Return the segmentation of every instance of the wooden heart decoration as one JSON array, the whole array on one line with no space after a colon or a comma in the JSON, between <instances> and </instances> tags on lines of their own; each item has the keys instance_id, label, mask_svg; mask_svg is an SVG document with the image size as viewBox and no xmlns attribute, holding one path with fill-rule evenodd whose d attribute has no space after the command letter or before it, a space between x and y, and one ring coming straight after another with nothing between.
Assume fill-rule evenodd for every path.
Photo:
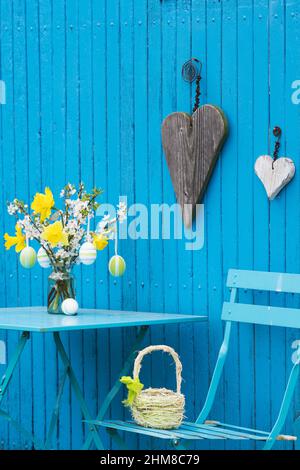
<instances>
[{"instance_id":1,"label":"wooden heart decoration","mask_svg":"<svg viewBox=\"0 0 300 470\"><path fill-rule=\"evenodd\" d=\"M289 182L293 177L295 173L295 166L292 160L288 158L284 157L279 158L274 161L271 156L267 155L259 157L256 161L254 166L255 172L263 184L268 196L269 200L273 200L277 195Z\"/></svg>"},{"instance_id":2,"label":"wooden heart decoration","mask_svg":"<svg viewBox=\"0 0 300 470\"><path fill-rule=\"evenodd\" d=\"M186 113L181 112L177 112L170 115L165 119L162 125L162 142L170 174L178 203L181 204L183 220L186 227L191 227L193 216L197 202L201 200L216 162L219 153L227 135L228 127L227 121L221 109L212 105L204 105L196 110L192 116Z\"/></svg>"}]
</instances>

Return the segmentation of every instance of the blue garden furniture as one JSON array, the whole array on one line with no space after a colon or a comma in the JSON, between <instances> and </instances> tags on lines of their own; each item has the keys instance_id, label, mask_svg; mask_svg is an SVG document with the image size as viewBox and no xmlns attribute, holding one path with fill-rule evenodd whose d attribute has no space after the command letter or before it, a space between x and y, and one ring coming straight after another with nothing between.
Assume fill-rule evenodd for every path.
<instances>
[{"instance_id":1,"label":"blue garden furniture","mask_svg":"<svg viewBox=\"0 0 300 470\"><path fill-rule=\"evenodd\" d=\"M85 398L75 374L74 368L61 340L60 333L95 329L103 329L137 327L138 329L135 341L121 372L121 376L128 374L136 352L139 348L150 326L155 325L165 325L207 321L205 316L145 312L86 309L80 310L77 316L49 315L45 307L13 307L9 308L0 308L0 330L13 330L22 332L15 350L10 357L6 370L0 382L0 418L4 418L12 426L32 443L35 449L52 449L52 442L59 416L59 411L63 393L67 378L69 379L72 391L80 406L82 417L87 421L92 419ZM38 436L34 435L22 425L17 417L13 417L1 406L12 378L24 349L32 334L52 334L58 355L64 367L53 408L45 442ZM90 424L82 449L87 450L93 444L99 450L105 448L94 424ZM102 418L110 406L111 402L122 386L117 376L116 381L104 400L99 411L98 419Z\"/></svg>"},{"instance_id":2,"label":"blue garden furniture","mask_svg":"<svg viewBox=\"0 0 300 470\"><path fill-rule=\"evenodd\" d=\"M300 351L300 344L293 356L293 364L281 405L277 419L271 431L266 431L222 423L215 420L207 420L213 405L227 355L229 347L233 324L237 322L281 327L300 328L300 309L267 306L261 305L246 304L237 302L237 289L244 289L288 293L300 293L300 275L294 274L262 272L230 269L228 273L227 285L231 290L230 301L223 303L222 318L225 322L225 328L224 339L220 349L217 361L208 392L203 408L195 422L184 422L177 430L162 430L145 428L130 422L111 420L92 420L90 424L105 427L120 447L127 448L118 431L126 431L148 436L170 440L177 449L187 449L190 440L200 440L204 439L217 440L225 439L232 440L247 440L262 441L264 451L272 448L277 440L286 440L295 441L298 437L280 434L285 422L287 415L295 390L299 373ZM300 417L295 423L296 434L300 436Z\"/></svg>"}]
</instances>

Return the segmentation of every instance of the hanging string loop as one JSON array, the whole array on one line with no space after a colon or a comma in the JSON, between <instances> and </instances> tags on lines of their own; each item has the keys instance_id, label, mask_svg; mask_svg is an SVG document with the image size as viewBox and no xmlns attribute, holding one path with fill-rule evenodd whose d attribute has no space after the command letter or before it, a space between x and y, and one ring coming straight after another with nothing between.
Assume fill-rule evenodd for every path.
<instances>
[{"instance_id":1,"label":"hanging string loop","mask_svg":"<svg viewBox=\"0 0 300 470\"><path fill-rule=\"evenodd\" d=\"M196 58L191 58L191 59L184 63L182 67L182 76L184 80L190 83L196 82L196 89L195 100L193 109L193 113L199 108L200 104L200 98L201 94L200 83L201 79L202 63Z\"/></svg>"},{"instance_id":2,"label":"hanging string loop","mask_svg":"<svg viewBox=\"0 0 300 470\"><path fill-rule=\"evenodd\" d=\"M277 139L275 143L273 154L273 158L272 169L274 168L274 164L277 159L278 159L280 147L280 140L282 132L280 127L279 126L275 126L273 130L273 134Z\"/></svg>"}]
</instances>

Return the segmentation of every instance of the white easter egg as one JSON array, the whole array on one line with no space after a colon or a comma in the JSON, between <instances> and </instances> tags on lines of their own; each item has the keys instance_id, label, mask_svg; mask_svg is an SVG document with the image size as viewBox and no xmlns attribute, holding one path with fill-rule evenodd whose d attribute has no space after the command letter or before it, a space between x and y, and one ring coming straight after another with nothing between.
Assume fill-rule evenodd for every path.
<instances>
[{"instance_id":1,"label":"white easter egg","mask_svg":"<svg viewBox=\"0 0 300 470\"><path fill-rule=\"evenodd\" d=\"M92 243L88 242L85 242L81 247L79 253L79 258L81 263L86 265L90 265L94 263L96 259L97 255L97 252L95 247Z\"/></svg>"},{"instance_id":2,"label":"white easter egg","mask_svg":"<svg viewBox=\"0 0 300 470\"><path fill-rule=\"evenodd\" d=\"M38 251L37 256L37 260L39 264L42 268L49 268L51 264L50 260L46 252L42 246Z\"/></svg>"},{"instance_id":3,"label":"white easter egg","mask_svg":"<svg viewBox=\"0 0 300 470\"><path fill-rule=\"evenodd\" d=\"M78 303L75 299L71 298L68 298L63 301L61 306L62 312L66 315L76 315L78 311L79 307Z\"/></svg>"},{"instance_id":4,"label":"white easter egg","mask_svg":"<svg viewBox=\"0 0 300 470\"><path fill-rule=\"evenodd\" d=\"M126 263L123 257L119 256L120 255L115 255L110 259L108 267L110 272L112 276L117 277L119 277L123 275L126 269Z\"/></svg>"},{"instance_id":5,"label":"white easter egg","mask_svg":"<svg viewBox=\"0 0 300 470\"><path fill-rule=\"evenodd\" d=\"M35 265L37 256L35 250L31 247L27 247L23 249L20 254L20 262L23 267L27 269L29 269L33 267Z\"/></svg>"}]
</instances>

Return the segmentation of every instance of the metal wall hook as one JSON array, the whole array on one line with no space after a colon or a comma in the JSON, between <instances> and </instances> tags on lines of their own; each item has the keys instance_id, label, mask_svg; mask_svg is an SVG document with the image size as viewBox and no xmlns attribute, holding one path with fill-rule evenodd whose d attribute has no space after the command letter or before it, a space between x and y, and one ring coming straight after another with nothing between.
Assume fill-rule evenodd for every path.
<instances>
[{"instance_id":1,"label":"metal wall hook","mask_svg":"<svg viewBox=\"0 0 300 470\"><path fill-rule=\"evenodd\" d=\"M200 61L196 58L191 58L183 64L182 69L182 78L186 81L190 83L193 83L196 79L200 77L201 80L202 62Z\"/></svg>"},{"instance_id":2,"label":"metal wall hook","mask_svg":"<svg viewBox=\"0 0 300 470\"><path fill-rule=\"evenodd\" d=\"M273 130L273 134L277 139L275 143L274 151L273 154L273 158L272 169L274 169L274 163L278 158L280 146L280 140L282 132L280 127L279 126L275 126Z\"/></svg>"},{"instance_id":3,"label":"metal wall hook","mask_svg":"<svg viewBox=\"0 0 300 470\"><path fill-rule=\"evenodd\" d=\"M196 82L196 88L195 101L193 109L193 113L199 108L200 102L201 91L200 90L201 72L202 70L202 62L200 61L196 58L192 58L190 59L182 65L182 77L186 82L191 83Z\"/></svg>"}]
</instances>

